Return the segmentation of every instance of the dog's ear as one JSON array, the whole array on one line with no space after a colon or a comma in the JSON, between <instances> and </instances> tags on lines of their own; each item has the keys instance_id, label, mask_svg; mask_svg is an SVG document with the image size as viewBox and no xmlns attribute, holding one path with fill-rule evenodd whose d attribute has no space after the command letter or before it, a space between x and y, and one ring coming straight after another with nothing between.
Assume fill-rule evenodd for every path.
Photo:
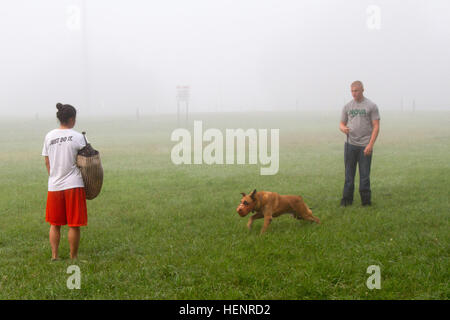
<instances>
[{"instance_id":1,"label":"dog's ear","mask_svg":"<svg viewBox=\"0 0 450 320\"><path fill-rule=\"evenodd\" d=\"M247 195L245 193L241 193L242 197L245 197Z\"/></svg>"},{"instance_id":2,"label":"dog's ear","mask_svg":"<svg viewBox=\"0 0 450 320\"><path fill-rule=\"evenodd\" d=\"M254 201L255 199L255 195L257 191L256 190L255 188L250 195L250 196Z\"/></svg>"}]
</instances>

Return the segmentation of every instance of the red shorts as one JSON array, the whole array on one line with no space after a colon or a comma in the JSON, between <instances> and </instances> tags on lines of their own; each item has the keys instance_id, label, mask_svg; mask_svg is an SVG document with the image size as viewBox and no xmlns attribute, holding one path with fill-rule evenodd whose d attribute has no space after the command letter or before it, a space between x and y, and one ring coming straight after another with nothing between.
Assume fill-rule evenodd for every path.
<instances>
[{"instance_id":1,"label":"red shorts","mask_svg":"<svg viewBox=\"0 0 450 320\"><path fill-rule=\"evenodd\" d=\"M86 196L84 188L73 188L60 191L48 191L46 210L46 221L53 225L67 225L70 227L87 226L87 219Z\"/></svg>"}]
</instances>

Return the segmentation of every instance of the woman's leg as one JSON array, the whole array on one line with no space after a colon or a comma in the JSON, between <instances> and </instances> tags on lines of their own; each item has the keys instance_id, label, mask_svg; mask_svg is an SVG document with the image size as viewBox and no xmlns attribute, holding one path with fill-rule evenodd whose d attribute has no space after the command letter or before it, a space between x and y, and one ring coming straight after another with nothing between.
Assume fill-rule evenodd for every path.
<instances>
[{"instance_id":1,"label":"woman's leg","mask_svg":"<svg viewBox=\"0 0 450 320\"><path fill-rule=\"evenodd\" d=\"M69 227L68 236L68 238L70 246L70 255L71 259L77 259L79 243L80 241L80 227Z\"/></svg>"},{"instance_id":2,"label":"woman's leg","mask_svg":"<svg viewBox=\"0 0 450 320\"><path fill-rule=\"evenodd\" d=\"M65 190L66 208L67 220L69 228L68 234L68 238L70 246L70 255L71 259L77 259L78 255L78 251L80 239L80 226L87 226L87 213L85 192L84 188L74 188Z\"/></svg>"},{"instance_id":3,"label":"woman's leg","mask_svg":"<svg viewBox=\"0 0 450 320\"><path fill-rule=\"evenodd\" d=\"M60 232L61 226L53 225L50 226L49 238L51 246L52 252L52 259L54 260L58 259L58 249L60 241Z\"/></svg>"}]
</instances>

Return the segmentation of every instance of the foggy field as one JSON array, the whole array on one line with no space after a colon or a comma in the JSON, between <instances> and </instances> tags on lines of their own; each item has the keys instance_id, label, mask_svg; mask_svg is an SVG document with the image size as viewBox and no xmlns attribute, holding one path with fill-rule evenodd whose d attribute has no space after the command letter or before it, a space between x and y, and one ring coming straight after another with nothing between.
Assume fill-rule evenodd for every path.
<instances>
[{"instance_id":1,"label":"foggy field","mask_svg":"<svg viewBox=\"0 0 450 320\"><path fill-rule=\"evenodd\" d=\"M344 178L344 136L338 129L340 109L332 112L266 113L193 113L190 118L190 132L193 120L203 120L203 128L245 128L280 129L280 158L278 174L271 176L260 176L260 165L173 165L169 155L176 142L169 141L177 118L173 115L141 115L140 120L133 117L86 118L81 111L74 130L87 132L88 139L101 154L105 177L102 191L97 199L88 202L88 226L82 229L78 262L70 261L66 227L62 228L60 254L62 261L52 263L48 236L49 226L45 221L47 174L41 151L45 134L58 125L53 118L0 118L0 299L448 299L450 272L449 190L450 180L450 112L385 112L381 109L381 131L374 149L371 177L373 207L361 207L358 191L359 177L357 173L354 205L346 208L339 207ZM248 218L240 218L236 212L241 193L256 189L287 194L300 194L323 224L318 225L292 219L289 215L274 219L266 234L259 236L263 220L256 220L251 231L246 228ZM370 290L366 287L367 269L371 264L381 267L381 290ZM69 290L66 286L68 265L77 264L81 270L81 290Z\"/></svg>"}]
</instances>

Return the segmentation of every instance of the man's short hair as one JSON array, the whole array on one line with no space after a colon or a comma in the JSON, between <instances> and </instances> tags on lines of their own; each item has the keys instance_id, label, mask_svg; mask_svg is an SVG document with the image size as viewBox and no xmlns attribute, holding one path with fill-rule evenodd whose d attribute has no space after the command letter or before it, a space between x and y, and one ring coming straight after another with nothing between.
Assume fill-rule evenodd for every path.
<instances>
[{"instance_id":1,"label":"man's short hair","mask_svg":"<svg viewBox=\"0 0 450 320\"><path fill-rule=\"evenodd\" d=\"M352 82L351 87L358 86L360 86L363 90L364 88L363 83L361 81L357 80L357 81Z\"/></svg>"}]
</instances>

